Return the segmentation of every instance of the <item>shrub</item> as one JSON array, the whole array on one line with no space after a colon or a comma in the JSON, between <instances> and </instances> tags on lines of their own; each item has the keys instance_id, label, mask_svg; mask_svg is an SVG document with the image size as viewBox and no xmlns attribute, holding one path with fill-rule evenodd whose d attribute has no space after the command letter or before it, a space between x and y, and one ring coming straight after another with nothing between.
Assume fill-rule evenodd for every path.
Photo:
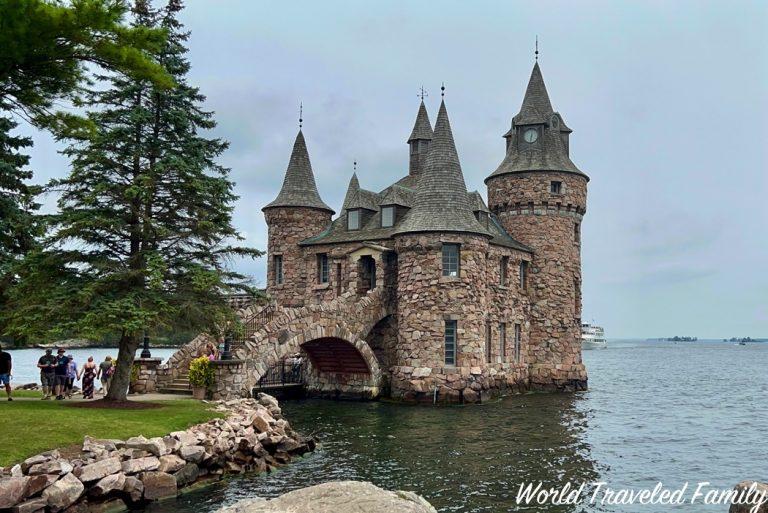
<instances>
[{"instance_id":1,"label":"shrub","mask_svg":"<svg viewBox=\"0 0 768 513\"><path fill-rule=\"evenodd\" d=\"M207 388L213 384L214 380L214 370L207 357L203 356L201 357L191 360L189 368L189 380L191 385L195 387L203 387Z\"/></svg>"}]
</instances>

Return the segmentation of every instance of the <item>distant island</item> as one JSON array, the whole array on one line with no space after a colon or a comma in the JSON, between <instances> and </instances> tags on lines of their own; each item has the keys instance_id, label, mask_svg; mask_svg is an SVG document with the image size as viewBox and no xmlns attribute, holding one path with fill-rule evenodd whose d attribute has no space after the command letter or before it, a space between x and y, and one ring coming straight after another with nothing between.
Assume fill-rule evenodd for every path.
<instances>
[{"instance_id":1,"label":"distant island","mask_svg":"<svg viewBox=\"0 0 768 513\"><path fill-rule=\"evenodd\" d=\"M741 338L737 337L733 337L729 339L723 339L723 342L736 342L740 343L755 342L764 342L767 340L765 339L754 339L750 337L745 337Z\"/></svg>"},{"instance_id":2,"label":"distant island","mask_svg":"<svg viewBox=\"0 0 768 513\"><path fill-rule=\"evenodd\" d=\"M669 337L662 340L676 342L694 342L698 340L698 338L696 337L684 336L675 336L673 337Z\"/></svg>"}]
</instances>

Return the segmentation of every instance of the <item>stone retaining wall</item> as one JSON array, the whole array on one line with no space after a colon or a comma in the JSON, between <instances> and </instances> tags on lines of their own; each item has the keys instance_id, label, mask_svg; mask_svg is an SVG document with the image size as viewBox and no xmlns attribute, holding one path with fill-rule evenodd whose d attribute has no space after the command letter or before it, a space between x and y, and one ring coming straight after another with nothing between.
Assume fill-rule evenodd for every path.
<instances>
[{"instance_id":1,"label":"stone retaining wall","mask_svg":"<svg viewBox=\"0 0 768 513\"><path fill-rule=\"evenodd\" d=\"M150 439L140 436L124 440L98 440L86 437L80 454L73 458L65 458L56 450L34 456L17 465L0 469L0 509L18 513L85 511L106 503L120 501L132 507L165 498L175 497L180 489L202 479L217 478L226 473L264 472L289 463L293 458L315 449L315 441L296 434L282 415L277 399L261 393L258 399L235 400L215 403L217 410L227 413L227 417L194 426L189 429Z\"/></svg>"}]
</instances>

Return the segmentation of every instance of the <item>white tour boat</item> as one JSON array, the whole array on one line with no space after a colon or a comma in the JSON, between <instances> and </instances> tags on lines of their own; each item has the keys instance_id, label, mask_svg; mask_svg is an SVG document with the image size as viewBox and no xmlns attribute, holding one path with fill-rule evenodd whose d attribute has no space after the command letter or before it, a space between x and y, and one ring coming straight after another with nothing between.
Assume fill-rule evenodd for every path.
<instances>
[{"instance_id":1,"label":"white tour boat","mask_svg":"<svg viewBox=\"0 0 768 513\"><path fill-rule=\"evenodd\" d=\"M606 342L603 328L592 324L587 323L581 325L582 339L582 350L591 349L603 349L607 348L607 342Z\"/></svg>"}]
</instances>

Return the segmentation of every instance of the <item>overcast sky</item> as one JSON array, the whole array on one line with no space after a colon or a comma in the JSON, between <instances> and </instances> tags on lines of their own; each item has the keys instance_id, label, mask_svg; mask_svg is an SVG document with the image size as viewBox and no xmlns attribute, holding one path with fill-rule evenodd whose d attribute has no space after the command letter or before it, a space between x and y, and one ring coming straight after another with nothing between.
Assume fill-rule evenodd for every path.
<instances>
[{"instance_id":1,"label":"overcast sky","mask_svg":"<svg viewBox=\"0 0 768 513\"><path fill-rule=\"evenodd\" d=\"M765 38L768 15L767 2L643 1L349 2L190 0L182 18L191 32L192 83L200 87L219 124L215 134L232 142L222 162L231 168L240 198L234 220L250 245L266 250L266 228L261 208L277 195L297 130L298 104L304 102L304 131L322 200L338 210L356 158L361 186L378 191L408 172L407 140L418 108L417 92L422 84L431 95L425 101L434 123L442 80L446 85L446 101L467 185L486 194L483 181L505 157L503 135L519 108L533 63L534 37L539 35L542 72L554 106L572 129L571 158L590 177L587 215L583 224L584 319L603 324L609 337L655 337L679 334L703 337L768 336L768 51ZM66 172L67 165L48 136L36 133L32 164L39 182ZM234 264L264 285L265 259Z\"/></svg>"}]
</instances>

